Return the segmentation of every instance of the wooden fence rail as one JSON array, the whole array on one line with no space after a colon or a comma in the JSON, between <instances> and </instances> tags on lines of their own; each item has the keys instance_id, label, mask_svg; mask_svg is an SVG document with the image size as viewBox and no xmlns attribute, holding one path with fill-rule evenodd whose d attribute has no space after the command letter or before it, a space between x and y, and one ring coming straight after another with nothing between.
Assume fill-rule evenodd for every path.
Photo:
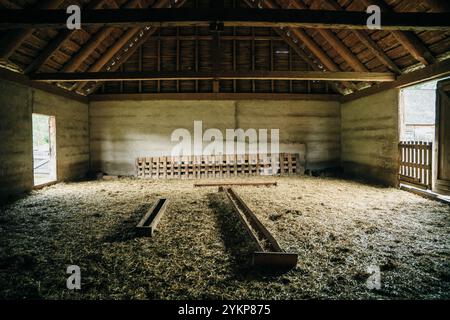
<instances>
[{"instance_id":1,"label":"wooden fence rail","mask_svg":"<svg viewBox=\"0 0 450 320\"><path fill-rule=\"evenodd\" d=\"M400 183L405 183L410 184L427 189L432 189L432 142L403 141L399 143L399 177Z\"/></svg>"},{"instance_id":2,"label":"wooden fence rail","mask_svg":"<svg viewBox=\"0 0 450 320\"><path fill-rule=\"evenodd\" d=\"M136 174L137 178L157 179L222 178L239 176L282 175L302 175L305 171L305 155L285 153L270 155L221 155L211 156L149 157L145 157L136 159Z\"/></svg>"}]
</instances>

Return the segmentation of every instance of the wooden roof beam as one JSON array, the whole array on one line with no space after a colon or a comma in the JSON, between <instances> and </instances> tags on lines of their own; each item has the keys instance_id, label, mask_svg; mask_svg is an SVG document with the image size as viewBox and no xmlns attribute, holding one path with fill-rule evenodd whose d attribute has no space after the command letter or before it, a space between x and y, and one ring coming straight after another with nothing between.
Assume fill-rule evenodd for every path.
<instances>
[{"instance_id":1,"label":"wooden roof beam","mask_svg":"<svg viewBox=\"0 0 450 320\"><path fill-rule=\"evenodd\" d=\"M0 59L7 60L13 54L15 50L20 47L23 42L33 34L35 28L31 28L27 29L20 29L9 32L0 39ZM31 9L44 9L42 10L57 9L63 2L63 0L45 0L43 1L37 1L36 5Z\"/></svg>"},{"instance_id":2,"label":"wooden roof beam","mask_svg":"<svg viewBox=\"0 0 450 320\"><path fill-rule=\"evenodd\" d=\"M408 31L403 31L395 30L391 32L393 35L412 56L418 61L425 65L428 65L436 62L436 58L434 56L418 37L414 32ZM366 6L375 5L379 6L383 13L390 13L394 11L382 0L362 0Z\"/></svg>"},{"instance_id":3,"label":"wooden roof beam","mask_svg":"<svg viewBox=\"0 0 450 320\"><path fill-rule=\"evenodd\" d=\"M42 66L46 64L54 53L59 50L62 46L77 30L68 30L61 30L55 38L50 41L47 45L41 52L25 70L25 74L33 73L39 70ZM89 10L101 8L104 4L109 2L109 0L94 0L90 3L89 3L85 9Z\"/></svg>"},{"instance_id":4,"label":"wooden roof beam","mask_svg":"<svg viewBox=\"0 0 450 320\"><path fill-rule=\"evenodd\" d=\"M211 22L223 22L225 26L248 27L288 27L326 29L367 29L367 20L369 16L366 12L317 10L281 10L235 9L227 8L223 9L205 8L184 8L180 9L141 9L119 10L115 9L103 10L83 10L83 26L144 27L150 25L157 27L176 27L209 26ZM0 30L21 28L25 29L46 28L66 28L67 14L65 10L17 10L5 9L0 11ZM425 13L419 12L407 13L385 12L383 16L383 26L383 30L446 31L450 28L450 13Z\"/></svg>"},{"instance_id":5,"label":"wooden roof beam","mask_svg":"<svg viewBox=\"0 0 450 320\"><path fill-rule=\"evenodd\" d=\"M411 86L416 84L441 78L445 77L450 76L450 59L442 61L415 71L398 76L396 81L377 84L369 88L341 97L340 101L343 103L358 99L388 90L393 89L397 89L406 87Z\"/></svg>"},{"instance_id":6,"label":"wooden roof beam","mask_svg":"<svg viewBox=\"0 0 450 320\"><path fill-rule=\"evenodd\" d=\"M356 72L333 72L311 71L263 71L229 72L225 71L199 72L181 72L177 71L173 72L142 72L91 72L69 73L38 73L30 76L30 79L37 81L54 82L74 82L97 81L133 81L140 80L145 81L168 80L230 80L234 79L241 80L287 80L302 81L306 80L325 81L359 81L382 82L396 81L396 76L392 73Z\"/></svg>"}]
</instances>

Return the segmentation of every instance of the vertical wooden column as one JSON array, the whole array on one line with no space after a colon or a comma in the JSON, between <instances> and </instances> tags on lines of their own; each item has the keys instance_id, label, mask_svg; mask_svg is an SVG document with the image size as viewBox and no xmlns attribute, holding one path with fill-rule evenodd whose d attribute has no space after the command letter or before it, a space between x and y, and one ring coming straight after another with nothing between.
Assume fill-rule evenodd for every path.
<instances>
[{"instance_id":1,"label":"vertical wooden column","mask_svg":"<svg viewBox=\"0 0 450 320\"><path fill-rule=\"evenodd\" d=\"M176 30L176 71L179 72L180 70L180 48L179 31L179 27L177 27ZM179 94L180 90L180 80L176 80L176 90Z\"/></svg>"},{"instance_id":2,"label":"vertical wooden column","mask_svg":"<svg viewBox=\"0 0 450 320\"><path fill-rule=\"evenodd\" d=\"M196 25L195 30L195 71L198 72L199 70L199 47L198 32L198 28ZM198 93L199 91L199 80L195 80L195 92Z\"/></svg>"},{"instance_id":3,"label":"vertical wooden column","mask_svg":"<svg viewBox=\"0 0 450 320\"><path fill-rule=\"evenodd\" d=\"M221 60L222 55L220 33L223 29L223 23L219 22L214 22L210 24L210 30L212 31L213 35L212 48L211 52L212 56L212 61L213 73L217 75L221 69ZM224 0L210 0L210 7L214 9L224 9ZM220 83L218 79L214 79L213 82L213 92L217 94L220 90Z\"/></svg>"},{"instance_id":4,"label":"vertical wooden column","mask_svg":"<svg viewBox=\"0 0 450 320\"><path fill-rule=\"evenodd\" d=\"M255 30L253 26L251 29L252 38L251 43L251 70L254 71L255 71ZM254 94L255 90L255 80L252 80L251 84L252 86L252 91Z\"/></svg>"},{"instance_id":5,"label":"vertical wooden column","mask_svg":"<svg viewBox=\"0 0 450 320\"><path fill-rule=\"evenodd\" d=\"M157 67L158 71L161 71L161 30L160 28L158 33L157 48L157 59L158 59L157 63ZM157 92L160 93L161 91L161 82L159 79L157 82Z\"/></svg>"},{"instance_id":6,"label":"vertical wooden column","mask_svg":"<svg viewBox=\"0 0 450 320\"><path fill-rule=\"evenodd\" d=\"M274 71L274 50L273 41L271 38L270 43L270 71ZM274 81L272 78L271 83L271 92L274 93ZM271 36L272 34L272 28L271 30Z\"/></svg>"}]
</instances>

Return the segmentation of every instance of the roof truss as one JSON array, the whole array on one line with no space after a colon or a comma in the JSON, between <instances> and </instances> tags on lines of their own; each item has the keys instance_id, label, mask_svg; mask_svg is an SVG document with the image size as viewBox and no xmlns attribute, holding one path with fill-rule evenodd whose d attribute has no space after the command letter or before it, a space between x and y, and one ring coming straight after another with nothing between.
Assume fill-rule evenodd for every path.
<instances>
[{"instance_id":1,"label":"roof truss","mask_svg":"<svg viewBox=\"0 0 450 320\"><path fill-rule=\"evenodd\" d=\"M316 0L313 8L308 5L309 0L244 0L251 8L226 9L222 8L179 8L187 1L156 0L149 9L141 6L146 0L129 0L120 8L111 0L91 0L83 11L83 26L101 26L79 50L56 72L38 73L77 32L62 29L24 70L34 80L62 82L64 87L83 94L94 92L103 81L132 81L195 80L212 80L218 93L218 80L294 80L330 81L335 91L345 94L371 85L375 82L393 82L403 71L366 30L367 13L346 11L336 0ZM227 25L238 27L255 26L271 27L309 67L311 71L298 72L290 71L281 73L272 69L264 72L256 72L253 66L250 72L227 71L199 72L198 67L191 73L180 71L169 73L159 70L138 72L121 72L121 67L162 26L210 26L211 21L220 21ZM431 13L396 13L381 0L361 0L365 5L376 4L383 9L383 25L408 52L411 56L424 65L428 65L438 62L436 57L413 31L432 30L450 31L450 13L441 13L449 7L438 0L429 0ZM47 10L59 8L62 0L45 0L29 10L0 10L0 28L23 27L27 29L11 32L0 40L0 58L8 59L38 27L65 27L67 16L64 10ZM358 39L389 72L373 72L360 58L338 35L337 30L342 28L349 29L352 35ZM117 30L117 26L126 28L120 37L85 70L83 64L94 55L103 40ZM339 58L345 62L345 66L308 32L314 29L337 53ZM245 37L254 42L256 36L235 35L217 36L223 40L245 41ZM212 66L218 66L220 51L212 40L212 49L218 52ZM213 36L197 35L191 38L209 37L214 41Z\"/></svg>"}]
</instances>

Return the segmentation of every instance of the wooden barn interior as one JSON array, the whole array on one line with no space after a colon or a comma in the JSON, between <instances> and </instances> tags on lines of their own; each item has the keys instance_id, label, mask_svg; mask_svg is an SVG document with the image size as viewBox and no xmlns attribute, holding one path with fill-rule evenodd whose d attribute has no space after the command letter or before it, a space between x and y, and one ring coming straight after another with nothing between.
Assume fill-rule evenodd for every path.
<instances>
[{"instance_id":1,"label":"wooden barn interior","mask_svg":"<svg viewBox=\"0 0 450 320\"><path fill-rule=\"evenodd\" d=\"M0 0L0 298L83 299L450 299L450 75L450 1L441 0L127 0ZM197 152L226 143L226 131L242 129L245 136L232 136L232 142L241 143L244 149L213 149L210 155ZM68 6L81 7L81 28L68 29ZM67 288L68 266L80 266L81 286ZM369 6L381 8L381 29L368 26ZM174 155L174 149L180 142L181 133L190 153ZM251 132L257 132L257 147L251 140ZM267 140L270 150L259 147Z\"/></svg>"}]
</instances>

